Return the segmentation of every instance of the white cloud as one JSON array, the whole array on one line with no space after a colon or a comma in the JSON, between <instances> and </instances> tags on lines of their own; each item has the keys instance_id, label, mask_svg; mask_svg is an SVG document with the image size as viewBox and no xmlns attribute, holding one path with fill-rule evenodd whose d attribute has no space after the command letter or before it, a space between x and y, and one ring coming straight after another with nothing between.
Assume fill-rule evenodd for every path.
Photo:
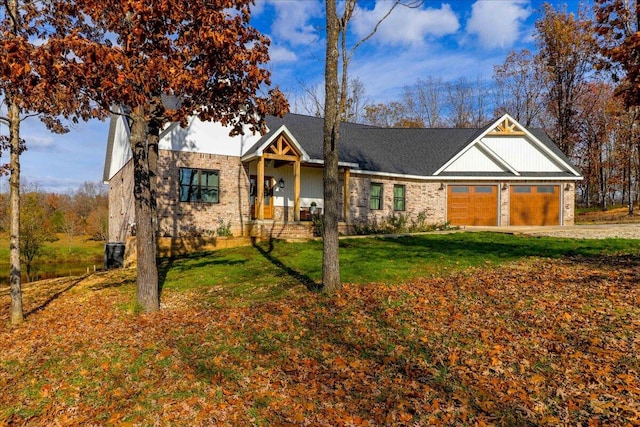
<instances>
[{"instance_id":1,"label":"white cloud","mask_svg":"<svg viewBox=\"0 0 640 427\"><path fill-rule=\"evenodd\" d=\"M460 27L459 20L449 4L442 4L439 9L433 8L419 9L397 6L381 24L375 36L378 43L385 44L420 44L426 37L431 36L439 37L455 33ZM357 9L352 20L352 28L356 35L361 38L369 34L380 20L386 15L390 7L390 2L377 1L373 10Z\"/></svg>"},{"instance_id":2,"label":"white cloud","mask_svg":"<svg viewBox=\"0 0 640 427\"><path fill-rule=\"evenodd\" d=\"M528 6L529 0L514 0L486 1L478 0L473 4L471 17L467 23L467 31L477 36L482 46L486 48L504 48L511 47L520 37L522 22L532 13Z\"/></svg>"},{"instance_id":3,"label":"white cloud","mask_svg":"<svg viewBox=\"0 0 640 427\"><path fill-rule=\"evenodd\" d=\"M272 44L269 48L270 62L274 64L279 63L289 63L297 61L298 58L295 52L284 47L277 45Z\"/></svg>"},{"instance_id":4,"label":"white cloud","mask_svg":"<svg viewBox=\"0 0 640 427\"><path fill-rule=\"evenodd\" d=\"M297 45L310 44L318 41L320 35L317 27L310 22L314 19L323 16L324 11L321 2L314 0L301 1L297 0L293 1L287 0L272 0L269 2L273 7L276 14L271 29L271 33L274 38L281 42L286 42L292 45Z\"/></svg>"},{"instance_id":5,"label":"white cloud","mask_svg":"<svg viewBox=\"0 0 640 427\"><path fill-rule=\"evenodd\" d=\"M21 136L25 141L28 150L49 150L53 148L54 144L54 137L50 135L27 134L23 133Z\"/></svg>"}]
</instances>

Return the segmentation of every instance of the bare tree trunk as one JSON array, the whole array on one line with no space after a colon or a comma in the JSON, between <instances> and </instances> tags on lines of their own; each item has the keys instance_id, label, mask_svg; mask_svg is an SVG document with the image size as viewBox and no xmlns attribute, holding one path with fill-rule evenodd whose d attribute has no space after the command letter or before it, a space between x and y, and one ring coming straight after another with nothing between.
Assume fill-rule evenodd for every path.
<instances>
[{"instance_id":1,"label":"bare tree trunk","mask_svg":"<svg viewBox=\"0 0 640 427\"><path fill-rule=\"evenodd\" d=\"M157 250L156 239L156 233L153 218L155 211L152 195L151 178L149 167L149 156L147 144L148 131L145 112L143 107L136 107L132 113L132 123L130 143L133 155L134 167L134 198L136 225L137 273L137 300L145 312L153 312L159 310L159 287L156 254Z\"/></svg>"},{"instance_id":2,"label":"bare tree trunk","mask_svg":"<svg viewBox=\"0 0 640 427\"><path fill-rule=\"evenodd\" d=\"M339 115L338 94L339 90L338 75L338 49L339 27L335 0L326 0L326 21L327 37L325 75L325 109L323 135L323 144L324 166L323 170L324 190L323 262L322 269L323 285L321 289L325 292L332 292L341 288L339 264L339 241L338 237L339 195L338 145L339 131Z\"/></svg>"},{"instance_id":3,"label":"bare tree trunk","mask_svg":"<svg viewBox=\"0 0 640 427\"><path fill-rule=\"evenodd\" d=\"M11 306L11 324L14 325L22 323L24 319L23 311L21 285L20 246L20 155L22 147L20 141L20 110L17 104L12 100L9 102L8 113L10 124L10 205L11 209L10 220L10 272Z\"/></svg>"},{"instance_id":4,"label":"bare tree trunk","mask_svg":"<svg viewBox=\"0 0 640 427\"><path fill-rule=\"evenodd\" d=\"M162 100L157 96L152 103L148 131L147 140L149 173L150 177L150 190L151 216L156 236L159 231L159 225L157 211L157 195L158 173L159 145L159 135L161 130L160 119L163 112Z\"/></svg>"}]
</instances>

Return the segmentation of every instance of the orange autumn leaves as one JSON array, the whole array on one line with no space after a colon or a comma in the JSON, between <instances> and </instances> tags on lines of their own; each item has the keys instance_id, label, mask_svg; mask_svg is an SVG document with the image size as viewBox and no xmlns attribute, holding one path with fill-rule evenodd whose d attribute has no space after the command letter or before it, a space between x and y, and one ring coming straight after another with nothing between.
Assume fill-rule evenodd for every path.
<instances>
[{"instance_id":1,"label":"orange autumn leaves","mask_svg":"<svg viewBox=\"0 0 640 427\"><path fill-rule=\"evenodd\" d=\"M29 318L24 327L0 330L0 410L0 423L99 423L227 425L640 425L640 358L639 262L631 258L608 257L602 260L582 259L562 261L535 260L494 269L484 268L447 278L421 279L408 284L349 286L330 297L300 290L279 301L245 304L220 298L205 306L200 292L165 291L163 311L150 315L131 315L121 308L131 297L132 285L127 278L104 277L101 283L81 283Z\"/></svg>"}]
</instances>

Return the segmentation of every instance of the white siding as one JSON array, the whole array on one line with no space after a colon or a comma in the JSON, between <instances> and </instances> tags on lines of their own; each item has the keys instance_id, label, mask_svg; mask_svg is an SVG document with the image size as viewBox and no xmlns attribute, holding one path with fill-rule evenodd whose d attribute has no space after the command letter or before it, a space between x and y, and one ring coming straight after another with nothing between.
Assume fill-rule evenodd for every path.
<instances>
[{"instance_id":1,"label":"white siding","mask_svg":"<svg viewBox=\"0 0 640 427\"><path fill-rule=\"evenodd\" d=\"M187 127L183 128L175 124L171 125L162 137L160 141L160 148L175 151L184 151L200 153L233 156L241 156L259 140L261 136L260 134L253 134L246 130L245 135L241 135L233 137L228 136L231 128L222 126L219 122L203 122L194 117L190 119Z\"/></svg>"},{"instance_id":2,"label":"white siding","mask_svg":"<svg viewBox=\"0 0 640 427\"><path fill-rule=\"evenodd\" d=\"M506 170L490 158L476 146L472 146L462 155L444 170L444 172L503 172Z\"/></svg>"},{"instance_id":3,"label":"white siding","mask_svg":"<svg viewBox=\"0 0 640 427\"><path fill-rule=\"evenodd\" d=\"M111 156L111 161L109 168L108 178L109 180L121 170L122 168L132 157L129 141L129 128L125 121L126 119L122 116L116 116L116 118L111 120L116 120L116 126Z\"/></svg>"},{"instance_id":4,"label":"white siding","mask_svg":"<svg viewBox=\"0 0 640 427\"><path fill-rule=\"evenodd\" d=\"M281 207L285 206L290 207L294 205L294 190L293 165L286 165L274 168L270 161L265 161L265 176L270 176L275 180L274 195L274 206ZM318 207L323 207L323 182L322 169L318 168L313 168L301 167L300 194L300 207L309 207L311 202L315 201ZM256 162L251 162L250 171L250 175L257 175ZM279 189L278 183L281 177L284 181L285 185L285 189Z\"/></svg>"},{"instance_id":5,"label":"white siding","mask_svg":"<svg viewBox=\"0 0 640 427\"><path fill-rule=\"evenodd\" d=\"M540 149L533 144L524 137L486 137L481 140L486 145L511 166L516 170L520 172L560 172L564 170Z\"/></svg>"}]
</instances>

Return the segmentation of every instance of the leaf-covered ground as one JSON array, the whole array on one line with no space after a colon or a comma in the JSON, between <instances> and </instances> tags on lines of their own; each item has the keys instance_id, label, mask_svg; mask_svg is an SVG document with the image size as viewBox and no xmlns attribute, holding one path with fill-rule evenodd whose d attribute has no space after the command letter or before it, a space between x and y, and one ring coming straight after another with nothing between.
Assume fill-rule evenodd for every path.
<instances>
[{"instance_id":1,"label":"leaf-covered ground","mask_svg":"<svg viewBox=\"0 0 640 427\"><path fill-rule=\"evenodd\" d=\"M554 425L631 426L640 424L640 264L636 258L610 256L597 259L547 260L535 258L498 267L477 268L443 278L420 279L401 284L349 285L331 297L307 291L303 286L292 287L284 297L247 305L209 299L200 304L202 290L164 290L162 311L155 314L134 314L130 309L134 289L132 272L120 271L60 285L53 290L28 289L24 300L30 315L24 325L9 329L4 318L0 327L0 425L327 425ZM8 296L1 295L0 304L8 306Z\"/></svg>"}]
</instances>

